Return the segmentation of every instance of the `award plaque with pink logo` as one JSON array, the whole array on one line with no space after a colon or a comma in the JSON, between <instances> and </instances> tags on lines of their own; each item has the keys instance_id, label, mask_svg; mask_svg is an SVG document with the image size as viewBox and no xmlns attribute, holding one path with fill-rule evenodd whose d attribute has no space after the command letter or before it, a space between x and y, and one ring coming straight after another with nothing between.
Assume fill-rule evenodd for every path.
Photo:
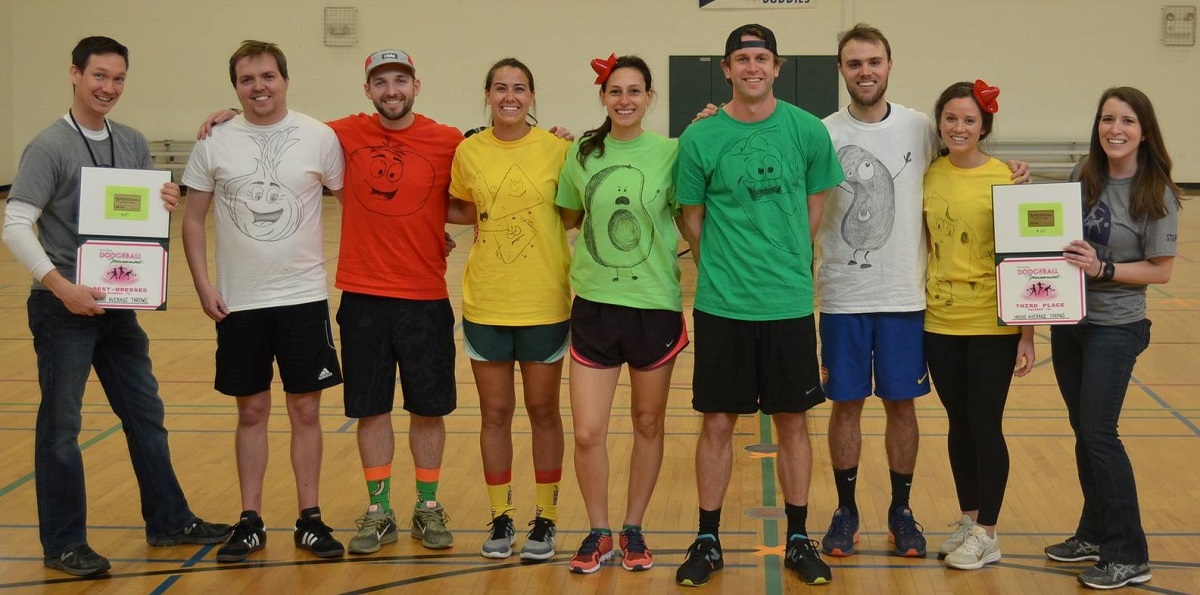
<instances>
[{"instance_id":1,"label":"award plaque with pink logo","mask_svg":"<svg viewBox=\"0 0 1200 595\"><path fill-rule=\"evenodd\" d=\"M1062 250L1071 240L1083 238L1081 189L1078 182L993 186L993 206L998 305L998 320L1001 325L1076 324L1086 315L1085 278L1082 270L1066 261Z\"/></svg>"},{"instance_id":2,"label":"award plaque with pink logo","mask_svg":"<svg viewBox=\"0 0 1200 595\"><path fill-rule=\"evenodd\" d=\"M164 171L84 167L82 171L78 232L81 242L77 255L76 282L104 292L106 296L96 302L105 309L166 310L170 215L160 197L161 186L170 181L170 172Z\"/></svg>"}]
</instances>

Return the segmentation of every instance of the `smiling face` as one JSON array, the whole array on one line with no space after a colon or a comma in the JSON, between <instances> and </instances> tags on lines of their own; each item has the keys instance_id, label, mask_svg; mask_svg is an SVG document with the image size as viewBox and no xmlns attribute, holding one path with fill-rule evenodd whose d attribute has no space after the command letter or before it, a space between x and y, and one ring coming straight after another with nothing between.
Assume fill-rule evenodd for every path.
<instances>
[{"instance_id":1,"label":"smiling face","mask_svg":"<svg viewBox=\"0 0 1200 595\"><path fill-rule=\"evenodd\" d=\"M534 103L535 96L528 78L522 70L505 65L494 72L490 84L485 92L485 101L491 109L493 126L500 128L523 127L526 123L526 117Z\"/></svg>"},{"instance_id":2,"label":"smiling face","mask_svg":"<svg viewBox=\"0 0 1200 595\"><path fill-rule=\"evenodd\" d=\"M749 47L736 50L721 63L725 77L733 86L734 98L752 103L773 97L773 84L780 71L780 65L776 56L769 49L758 47ZM749 35L743 35L742 41L761 41L759 38Z\"/></svg>"},{"instance_id":3,"label":"smiling face","mask_svg":"<svg viewBox=\"0 0 1200 595\"><path fill-rule=\"evenodd\" d=\"M126 60L117 53L91 54L82 72L74 64L70 68L70 77L74 90L72 113L83 126L93 129L103 128L104 117L109 113L123 92L127 69Z\"/></svg>"},{"instance_id":4,"label":"smiling face","mask_svg":"<svg viewBox=\"0 0 1200 595\"><path fill-rule=\"evenodd\" d=\"M416 98L420 91L420 81L400 64L385 64L372 70L364 86L365 95L371 100L376 110L381 116L385 128L406 128L413 120L412 111Z\"/></svg>"},{"instance_id":5,"label":"smiling face","mask_svg":"<svg viewBox=\"0 0 1200 595\"><path fill-rule=\"evenodd\" d=\"M1145 138L1141 124L1132 106L1118 98L1112 96L1102 105L1097 130L1101 146L1109 160L1111 171L1125 169L1117 166L1133 166L1135 170L1139 147Z\"/></svg>"},{"instance_id":6,"label":"smiling face","mask_svg":"<svg viewBox=\"0 0 1200 595\"><path fill-rule=\"evenodd\" d=\"M637 69L631 66L614 70L600 91L600 98L612 123L613 131L623 137L630 133L634 135L641 131L642 121L653 97L653 92L646 89L646 85L643 74Z\"/></svg>"},{"instance_id":7,"label":"smiling face","mask_svg":"<svg viewBox=\"0 0 1200 595\"><path fill-rule=\"evenodd\" d=\"M274 57L268 53L240 58L235 65L235 89L246 120L255 125L268 125L281 121L287 114L286 96L289 83L282 75Z\"/></svg>"},{"instance_id":8,"label":"smiling face","mask_svg":"<svg viewBox=\"0 0 1200 595\"><path fill-rule=\"evenodd\" d=\"M942 109L938 117L938 124L939 136L952 155L966 155L973 154L978 151L978 144L982 136L988 132L984 130L982 113L976 101L970 97L962 97L949 100Z\"/></svg>"},{"instance_id":9,"label":"smiling face","mask_svg":"<svg viewBox=\"0 0 1200 595\"><path fill-rule=\"evenodd\" d=\"M884 99L891 68L891 61L887 57L886 50L882 43L855 39L849 41L843 46L838 67L852 102L860 107L872 107Z\"/></svg>"}]
</instances>

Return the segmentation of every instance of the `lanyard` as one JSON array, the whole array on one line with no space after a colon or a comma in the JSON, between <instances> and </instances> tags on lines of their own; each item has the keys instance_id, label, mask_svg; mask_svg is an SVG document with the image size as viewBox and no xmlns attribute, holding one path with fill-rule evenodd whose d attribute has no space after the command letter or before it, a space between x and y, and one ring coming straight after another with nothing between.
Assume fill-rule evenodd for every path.
<instances>
[{"instance_id":1,"label":"lanyard","mask_svg":"<svg viewBox=\"0 0 1200 595\"><path fill-rule=\"evenodd\" d=\"M83 141L91 159L93 166L110 168L115 167L115 147L112 130L106 118L104 121L105 128L108 134L108 139L110 147L110 154L114 162L110 165L102 165L96 161L96 157L87 138L83 133L79 125L69 109L68 114L78 134Z\"/></svg>"}]
</instances>

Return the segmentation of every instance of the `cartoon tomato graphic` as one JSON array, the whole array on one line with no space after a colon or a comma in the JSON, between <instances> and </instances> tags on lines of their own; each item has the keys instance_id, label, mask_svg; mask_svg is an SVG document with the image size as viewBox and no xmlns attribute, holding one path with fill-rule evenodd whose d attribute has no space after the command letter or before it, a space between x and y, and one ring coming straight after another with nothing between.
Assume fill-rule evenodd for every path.
<instances>
[{"instance_id":1,"label":"cartoon tomato graphic","mask_svg":"<svg viewBox=\"0 0 1200 595\"><path fill-rule=\"evenodd\" d=\"M347 162L346 187L350 195L368 210L381 215L393 217L407 216L421 209L429 199L434 185L434 170L429 160L418 154L404 150L401 146L383 145L360 148L351 153Z\"/></svg>"}]
</instances>

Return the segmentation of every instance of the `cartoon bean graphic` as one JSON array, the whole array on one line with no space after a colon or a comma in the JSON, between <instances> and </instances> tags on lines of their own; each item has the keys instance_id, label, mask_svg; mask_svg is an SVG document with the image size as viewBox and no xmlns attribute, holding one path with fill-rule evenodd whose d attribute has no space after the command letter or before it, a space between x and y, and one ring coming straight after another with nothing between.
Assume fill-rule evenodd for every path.
<instances>
[{"instance_id":1,"label":"cartoon bean graphic","mask_svg":"<svg viewBox=\"0 0 1200 595\"><path fill-rule=\"evenodd\" d=\"M837 155L845 173L844 187L851 195L851 202L841 222L841 233L843 240L854 250L847 265L856 265L861 252L862 263L859 268L868 268L872 266L868 259L870 252L878 250L886 243L892 232L895 218L895 189L892 175L886 166L870 152L857 145L848 145L838 150Z\"/></svg>"}]
</instances>

